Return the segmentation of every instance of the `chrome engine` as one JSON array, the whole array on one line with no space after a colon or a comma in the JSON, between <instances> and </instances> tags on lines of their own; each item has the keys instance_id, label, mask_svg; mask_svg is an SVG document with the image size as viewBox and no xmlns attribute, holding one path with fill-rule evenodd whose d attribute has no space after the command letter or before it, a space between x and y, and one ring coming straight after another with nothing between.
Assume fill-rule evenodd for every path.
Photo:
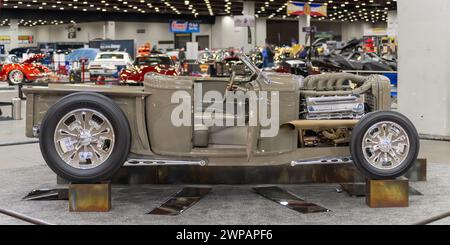
<instances>
[{"instance_id":1,"label":"chrome engine","mask_svg":"<svg viewBox=\"0 0 450 245\"><path fill-rule=\"evenodd\" d=\"M324 74L308 76L300 83L300 118L306 120L358 120L364 117L366 113L381 110L389 109L391 104L390 99L390 81L385 77L376 75L366 76L360 76L344 73L324 73ZM315 147L326 146L347 145L350 143L352 128L335 128L333 129L309 129L301 130L300 135L300 142L302 147Z\"/></svg>"},{"instance_id":2,"label":"chrome engine","mask_svg":"<svg viewBox=\"0 0 450 245\"><path fill-rule=\"evenodd\" d=\"M334 96L312 97L308 97L305 99L306 119L311 120L321 120L344 119L359 119L363 117L365 113L365 105L364 96L356 95L349 95L347 96Z\"/></svg>"},{"instance_id":3,"label":"chrome engine","mask_svg":"<svg viewBox=\"0 0 450 245\"><path fill-rule=\"evenodd\" d=\"M344 119L356 120L361 119L365 114L365 99L364 95L348 95L340 96L334 95L336 96L315 96L303 98L303 118L310 120L346 120ZM350 129L337 128L339 129L319 130L307 130L303 132L302 140L305 147L312 147L327 144L335 145L346 144L349 142L351 133Z\"/></svg>"}]
</instances>

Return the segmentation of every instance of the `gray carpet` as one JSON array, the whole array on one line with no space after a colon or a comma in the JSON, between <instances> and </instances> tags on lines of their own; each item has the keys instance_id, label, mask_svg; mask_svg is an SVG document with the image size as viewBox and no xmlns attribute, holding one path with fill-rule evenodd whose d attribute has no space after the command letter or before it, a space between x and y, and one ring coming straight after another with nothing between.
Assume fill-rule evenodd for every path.
<instances>
[{"instance_id":1,"label":"gray carpet","mask_svg":"<svg viewBox=\"0 0 450 245\"><path fill-rule=\"evenodd\" d=\"M335 191L336 185L318 185L282 186L311 202L317 203L333 211L329 213L311 214L301 214L281 206L254 193L250 186L214 186L212 192L197 204L179 216L174 217L145 215L145 213L158 206L183 187L181 186L142 186L126 187L114 186L113 191L113 210L108 213L68 213L68 201L24 201L20 199L33 189L55 187L55 175L45 166L38 166L15 169L3 169L0 173L0 207L9 209L56 224L200 224L222 224L226 225L241 224L367 224L411 224L445 212L450 211L450 166L442 164L430 164L429 171L429 182L411 184L426 196L411 196L409 208L371 209L366 206L364 198L353 198L344 193L339 194ZM23 224L23 223L0 214L0 224ZM438 224L450 224L450 220L443 219Z\"/></svg>"}]
</instances>

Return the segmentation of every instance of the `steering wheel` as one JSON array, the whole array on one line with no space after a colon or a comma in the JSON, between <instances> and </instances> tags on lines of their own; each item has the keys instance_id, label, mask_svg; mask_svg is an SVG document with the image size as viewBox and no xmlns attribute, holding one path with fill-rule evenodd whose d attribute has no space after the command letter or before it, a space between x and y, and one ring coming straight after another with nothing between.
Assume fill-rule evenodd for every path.
<instances>
[{"instance_id":1,"label":"steering wheel","mask_svg":"<svg viewBox=\"0 0 450 245\"><path fill-rule=\"evenodd\" d=\"M230 77L230 81L227 86L226 91L226 92L230 92L234 91L234 87L236 76L236 72L234 71L233 70Z\"/></svg>"}]
</instances>

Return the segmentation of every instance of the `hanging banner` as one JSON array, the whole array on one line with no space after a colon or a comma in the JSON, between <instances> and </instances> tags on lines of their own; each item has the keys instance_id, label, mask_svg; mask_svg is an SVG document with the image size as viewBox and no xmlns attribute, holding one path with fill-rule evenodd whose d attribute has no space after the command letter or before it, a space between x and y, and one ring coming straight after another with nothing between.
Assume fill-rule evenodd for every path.
<instances>
[{"instance_id":1,"label":"hanging banner","mask_svg":"<svg viewBox=\"0 0 450 245\"><path fill-rule=\"evenodd\" d=\"M289 2L287 6L287 14L290 15L308 15L316 17L323 17L327 16L327 6L318 3L314 3L294 2Z\"/></svg>"},{"instance_id":2,"label":"hanging banner","mask_svg":"<svg viewBox=\"0 0 450 245\"><path fill-rule=\"evenodd\" d=\"M176 21L172 21L170 27L170 31L174 33L196 33L200 32L200 25L199 23L184 21L174 20Z\"/></svg>"},{"instance_id":3,"label":"hanging banner","mask_svg":"<svg viewBox=\"0 0 450 245\"><path fill-rule=\"evenodd\" d=\"M30 44L34 43L34 39L33 36L27 35L22 35L18 36L18 40L17 38L19 44ZM11 42L11 37L9 36L1 35L0 38L0 44L10 44Z\"/></svg>"},{"instance_id":4,"label":"hanging banner","mask_svg":"<svg viewBox=\"0 0 450 245\"><path fill-rule=\"evenodd\" d=\"M34 43L34 39L33 36L25 35L20 35L22 36L18 36L18 40L19 44L30 44Z\"/></svg>"},{"instance_id":5,"label":"hanging banner","mask_svg":"<svg viewBox=\"0 0 450 245\"><path fill-rule=\"evenodd\" d=\"M10 36L2 36L4 35L0 36L0 44L9 44L11 43L11 39Z\"/></svg>"},{"instance_id":6,"label":"hanging banner","mask_svg":"<svg viewBox=\"0 0 450 245\"><path fill-rule=\"evenodd\" d=\"M234 16L234 23L235 27L254 27L256 22L255 17L256 16L246 15L242 15L240 16Z\"/></svg>"}]
</instances>

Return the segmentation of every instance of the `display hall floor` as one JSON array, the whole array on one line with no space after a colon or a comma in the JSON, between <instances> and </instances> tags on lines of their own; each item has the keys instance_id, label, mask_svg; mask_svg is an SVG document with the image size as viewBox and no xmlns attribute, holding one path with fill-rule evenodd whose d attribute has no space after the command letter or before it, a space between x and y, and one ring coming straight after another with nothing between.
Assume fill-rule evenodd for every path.
<instances>
[{"instance_id":1,"label":"display hall floor","mask_svg":"<svg viewBox=\"0 0 450 245\"><path fill-rule=\"evenodd\" d=\"M264 198L253 191L251 186L211 186L212 191L191 208L177 216L164 216L146 215L147 212L160 205L185 186L142 185L138 186L113 186L112 197L112 210L108 213L69 213L67 201L25 201L21 199L33 189L57 187L55 174L47 167L41 156L38 144L11 146L1 146L2 144L29 140L24 135L24 120L20 121L0 121L0 201L0 208L5 208L55 224L206 224L372 224L412 224L450 211L450 142L422 141L421 158L428 158L428 182L410 183L413 187L425 195L421 196L410 196L410 208L371 209L365 203L365 198L357 198L336 191L337 184L297 185L279 186L307 200L332 210L328 213L302 214L284 207ZM0 214L0 224L26 224L21 221ZM0 90L0 101L5 102L16 96L17 92ZM432 224L450 224L450 218L437 221ZM23 116L25 108L23 104Z\"/></svg>"}]
</instances>

